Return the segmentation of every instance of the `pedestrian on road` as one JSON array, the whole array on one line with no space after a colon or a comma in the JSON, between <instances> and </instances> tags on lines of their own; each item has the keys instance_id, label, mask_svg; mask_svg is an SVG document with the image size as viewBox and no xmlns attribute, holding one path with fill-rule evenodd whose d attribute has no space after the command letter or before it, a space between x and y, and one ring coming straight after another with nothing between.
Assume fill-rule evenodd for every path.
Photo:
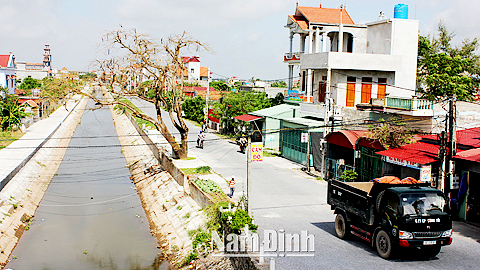
<instances>
[{"instance_id":1,"label":"pedestrian on road","mask_svg":"<svg viewBox=\"0 0 480 270\"><path fill-rule=\"evenodd\" d=\"M231 180L229 182L230 192L229 197L232 198L235 190L235 177L236 176L232 175Z\"/></svg>"},{"instance_id":2,"label":"pedestrian on road","mask_svg":"<svg viewBox=\"0 0 480 270\"><path fill-rule=\"evenodd\" d=\"M68 111L67 106L67 104L65 100L63 102L63 106L65 107L66 111Z\"/></svg>"}]
</instances>

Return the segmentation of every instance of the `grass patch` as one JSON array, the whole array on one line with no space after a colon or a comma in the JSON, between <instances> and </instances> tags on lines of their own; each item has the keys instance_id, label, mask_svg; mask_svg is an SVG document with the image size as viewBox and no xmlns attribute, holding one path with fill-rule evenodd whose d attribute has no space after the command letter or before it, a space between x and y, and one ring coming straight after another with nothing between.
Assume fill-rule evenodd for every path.
<instances>
[{"instance_id":1,"label":"grass patch","mask_svg":"<svg viewBox=\"0 0 480 270\"><path fill-rule=\"evenodd\" d=\"M25 134L25 133L22 132L18 130L17 131L13 131L13 133L9 131L0 131L0 149L2 149L6 147L14 141L17 140Z\"/></svg>"},{"instance_id":2,"label":"grass patch","mask_svg":"<svg viewBox=\"0 0 480 270\"><path fill-rule=\"evenodd\" d=\"M210 174L210 169L212 169L208 166L200 166L202 167L192 168L181 168L182 171L186 174L200 174L204 175L206 174Z\"/></svg>"},{"instance_id":3,"label":"grass patch","mask_svg":"<svg viewBox=\"0 0 480 270\"><path fill-rule=\"evenodd\" d=\"M321 177L317 177L314 179L321 181L325 180Z\"/></svg>"},{"instance_id":4,"label":"grass patch","mask_svg":"<svg viewBox=\"0 0 480 270\"><path fill-rule=\"evenodd\" d=\"M137 123L140 127L144 127L143 126L144 123L146 127L150 127L152 129L156 129L155 125L149 121L136 117L135 118L135 119Z\"/></svg>"},{"instance_id":5,"label":"grass patch","mask_svg":"<svg viewBox=\"0 0 480 270\"><path fill-rule=\"evenodd\" d=\"M195 179L193 182L203 191L206 193L223 193L222 189L212 180L208 179L205 180L201 179Z\"/></svg>"},{"instance_id":6,"label":"grass patch","mask_svg":"<svg viewBox=\"0 0 480 270\"><path fill-rule=\"evenodd\" d=\"M272 152L264 151L263 154L264 157L280 157L281 155L280 153Z\"/></svg>"},{"instance_id":7,"label":"grass patch","mask_svg":"<svg viewBox=\"0 0 480 270\"><path fill-rule=\"evenodd\" d=\"M184 159L180 159L183 160L194 160L197 158L193 157L188 157Z\"/></svg>"}]
</instances>

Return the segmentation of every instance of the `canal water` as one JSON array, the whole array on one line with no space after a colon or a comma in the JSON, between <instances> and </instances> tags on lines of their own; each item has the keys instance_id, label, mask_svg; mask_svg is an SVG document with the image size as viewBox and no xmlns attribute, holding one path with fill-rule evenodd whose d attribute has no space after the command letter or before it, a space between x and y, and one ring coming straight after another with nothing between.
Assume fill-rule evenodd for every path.
<instances>
[{"instance_id":1,"label":"canal water","mask_svg":"<svg viewBox=\"0 0 480 270\"><path fill-rule=\"evenodd\" d=\"M118 140L110 111L106 107L95 110L88 109L97 108L92 100L88 105L71 141L63 161L56 175L53 179L36 213L30 228L24 233L12 254L6 269L116 269L170 269L169 264L161 259L156 240L149 232L149 224L133 184L129 178L130 174Z\"/></svg>"}]
</instances>

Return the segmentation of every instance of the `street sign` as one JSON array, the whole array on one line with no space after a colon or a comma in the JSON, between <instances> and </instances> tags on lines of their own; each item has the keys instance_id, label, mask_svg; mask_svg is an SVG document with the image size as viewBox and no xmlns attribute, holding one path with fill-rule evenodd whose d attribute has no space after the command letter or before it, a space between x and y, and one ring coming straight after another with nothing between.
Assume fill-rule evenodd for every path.
<instances>
[{"instance_id":1,"label":"street sign","mask_svg":"<svg viewBox=\"0 0 480 270\"><path fill-rule=\"evenodd\" d=\"M303 143L307 143L308 141L308 133L301 133L301 142Z\"/></svg>"},{"instance_id":2,"label":"street sign","mask_svg":"<svg viewBox=\"0 0 480 270\"><path fill-rule=\"evenodd\" d=\"M251 146L251 162L259 161L263 161L263 143L252 143Z\"/></svg>"}]
</instances>

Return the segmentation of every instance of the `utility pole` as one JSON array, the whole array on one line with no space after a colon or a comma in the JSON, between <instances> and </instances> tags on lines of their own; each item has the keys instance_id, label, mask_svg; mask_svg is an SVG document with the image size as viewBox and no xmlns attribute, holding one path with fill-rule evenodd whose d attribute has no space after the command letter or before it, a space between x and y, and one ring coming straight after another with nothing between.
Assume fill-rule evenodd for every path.
<instances>
[{"instance_id":1,"label":"utility pole","mask_svg":"<svg viewBox=\"0 0 480 270\"><path fill-rule=\"evenodd\" d=\"M210 76L210 70L208 69L207 87L206 98L206 102L205 113L204 120L205 124L208 123L208 114L209 108L208 104L209 100L209 92Z\"/></svg>"},{"instance_id":2,"label":"utility pole","mask_svg":"<svg viewBox=\"0 0 480 270\"><path fill-rule=\"evenodd\" d=\"M251 179L250 175L251 151L251 133L249 137L248 135L248 139L247 158L247 167L246 188L246 198L247 206L246 204L247 210L247 212L249 216L252 216L251 205L250 197L251 193L251 185L250 183Z\"/></svg>"},{"instance_id":3,"label":"utility pole","mask_svg":"<svg viewBox=\"0 0 480 270\"><path fill-rule=\"evenodd\" d=\"M453 158L456 154L456 114L456 95L452 95L454 96L450 98L449 108L448 121L449 134L448 132L448 148L447 161L446 166L447 164L447 169L446 173L447 177L445 177L445 189L444 193L450 198L450 193L453 182L453 173L454 169L453 162Z\"/></svg>"},{"instance_id":4,"label":"utility pole","mask_svg":"<svg viewBox=\"0 0 480 270\"><path fill-rule=\"evenodd\" d=\"M323 138L321 142L322 144L322 158L321 175L323 175L325 180L326 178L326 173L325 169L326 155L327 154L325 137L327 136L327 132L328 130L327 128L329 119L330 111L330 97L331 75L331 69L328 65L327 70L327 79L325 93L324 105L325 105L324 117Z\"/></svg>"}]
</instances>

